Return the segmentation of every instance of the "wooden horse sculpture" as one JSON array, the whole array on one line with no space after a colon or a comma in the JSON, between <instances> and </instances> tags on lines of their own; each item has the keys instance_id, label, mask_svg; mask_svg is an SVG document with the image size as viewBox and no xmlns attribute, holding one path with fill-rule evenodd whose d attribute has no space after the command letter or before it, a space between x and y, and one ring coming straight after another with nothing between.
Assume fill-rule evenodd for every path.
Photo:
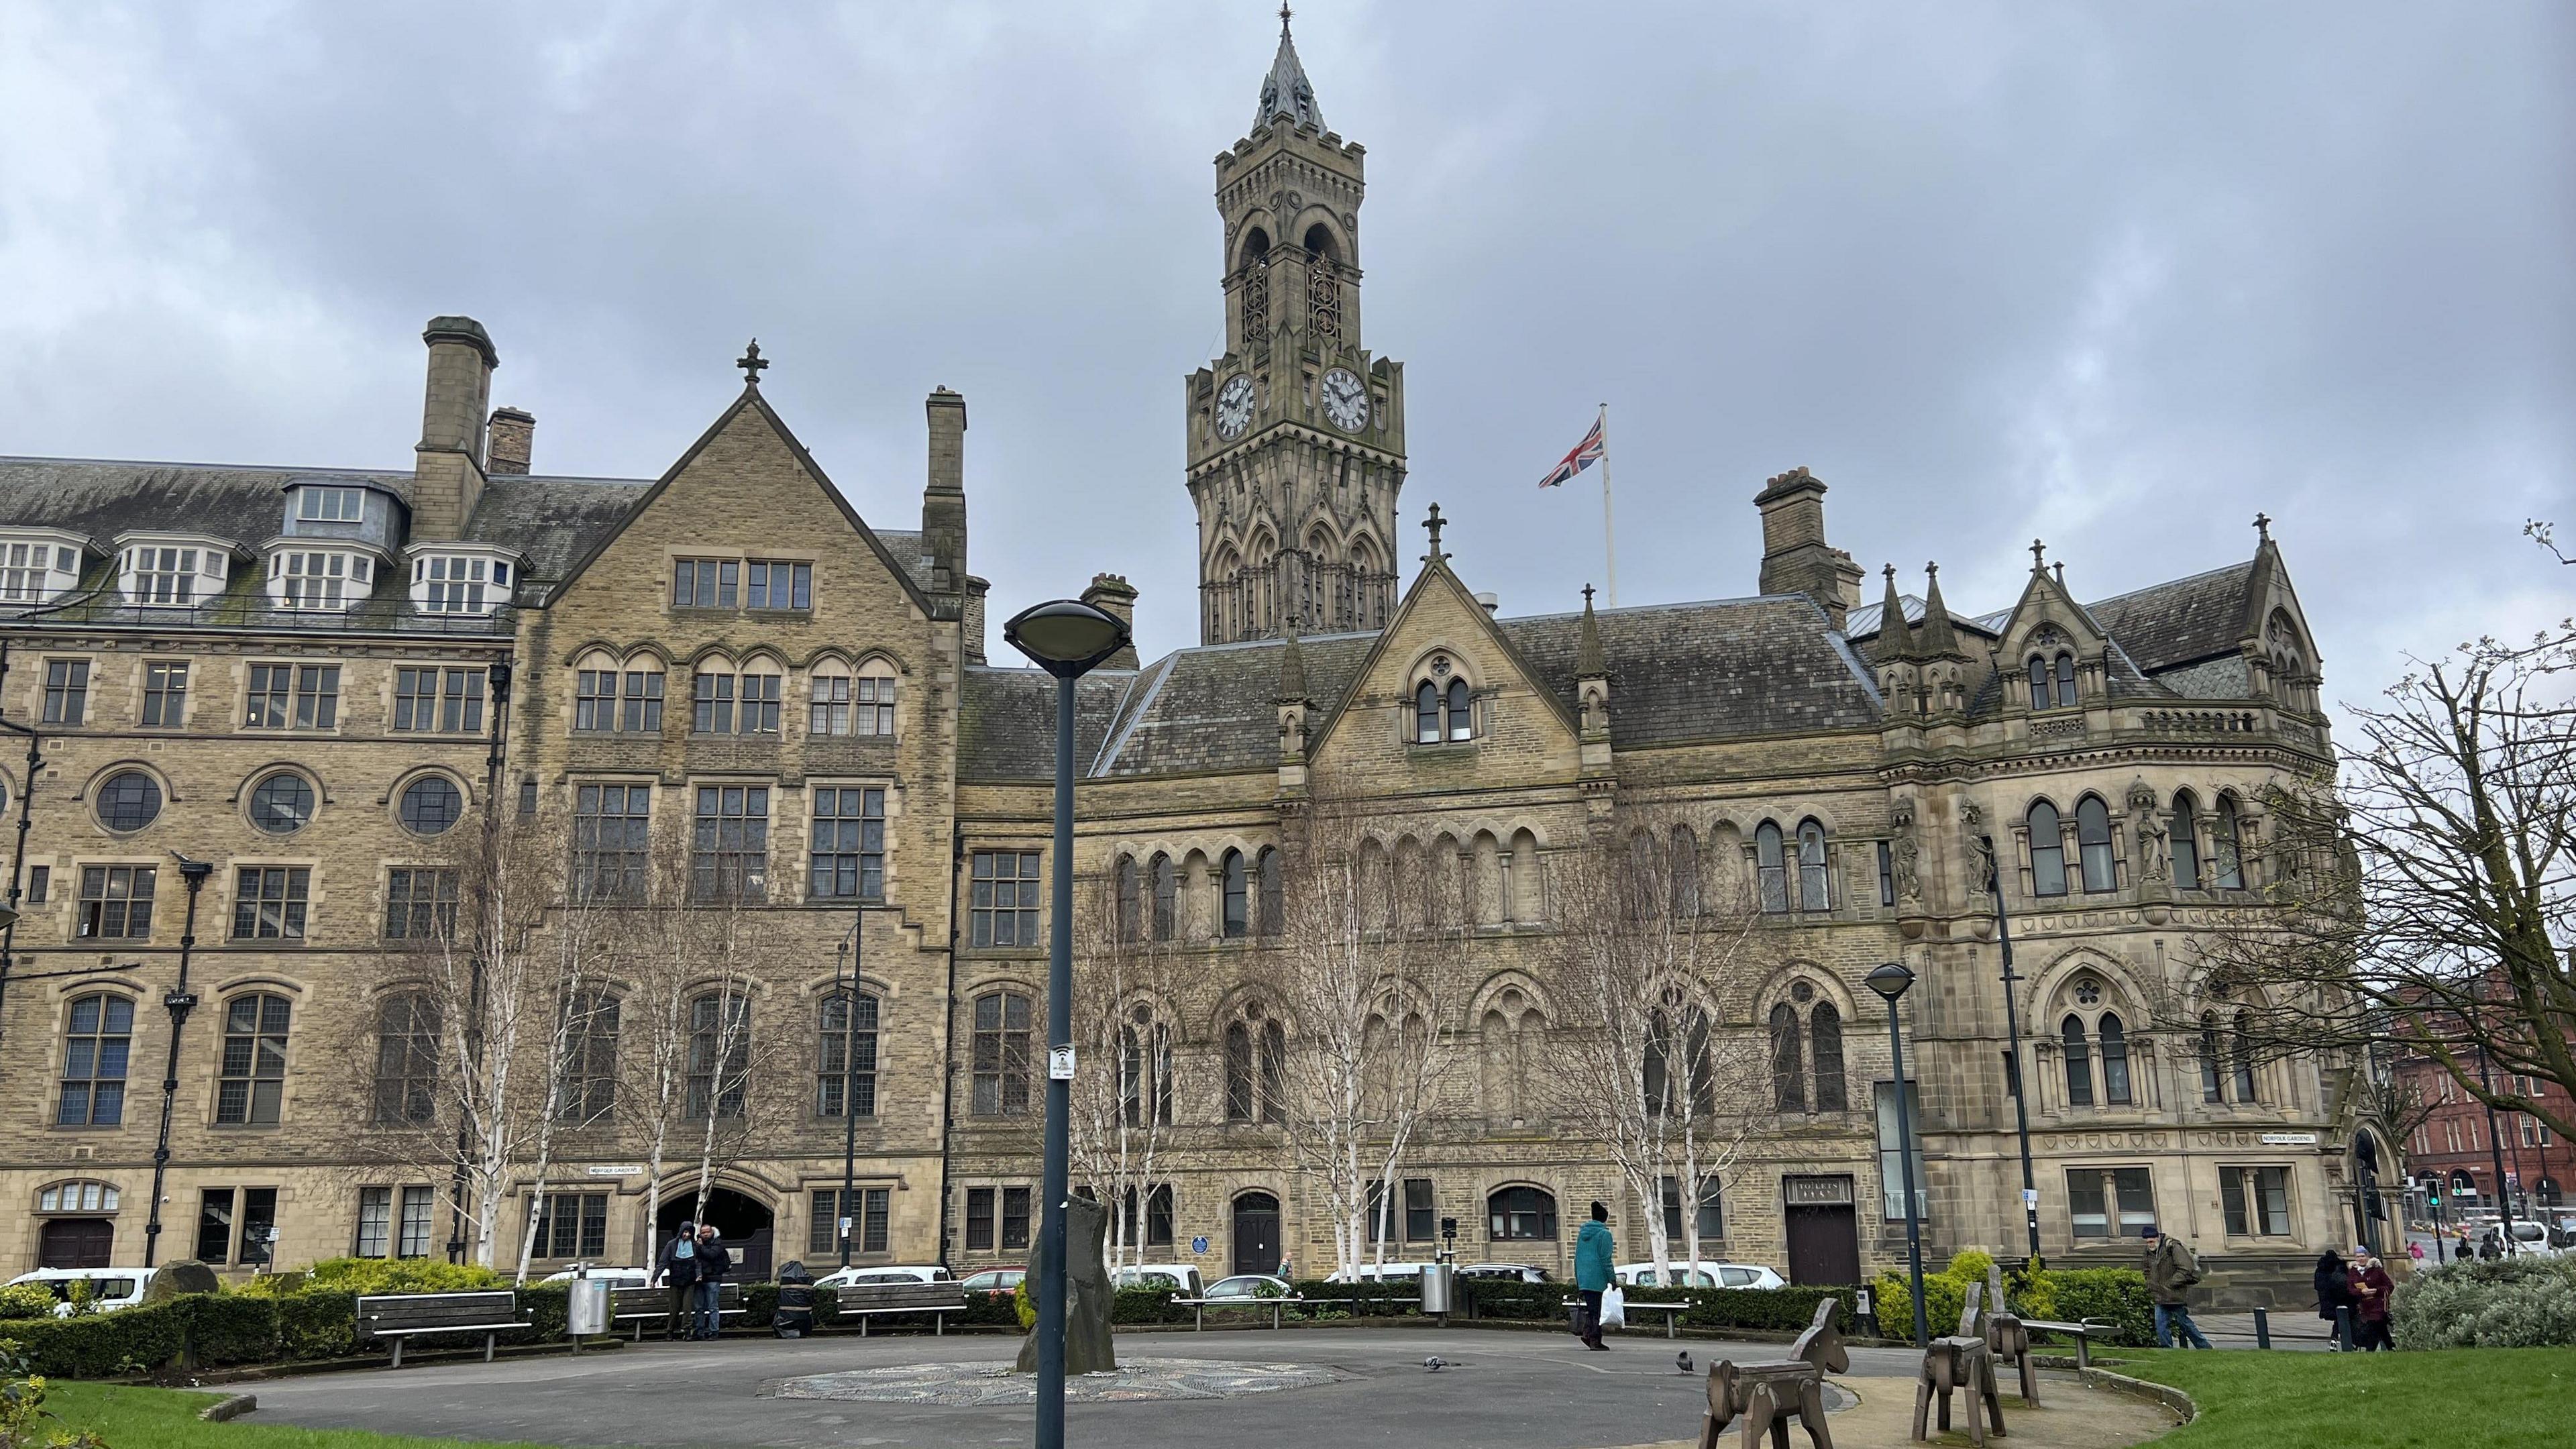
<instances>
[{"instance_id":1,"label":"wooden horse sculpture","mask_svg":"<svg viewBox=\"0 0 2576 1449\"><path fill-rule=\"evenodd\" d=\"M1709 1369L1708 1406L1698 1449L1716 1449L1724 1429L1740 1414L1743 1418L1741 1449L1758 1449L1767 1433L1773 1449L1789 1449L1789 1422L1794 1419L1805 1428L1813 1449L1833 1449L1823 1404L1822 1374L1848 1372L1849 1354L1832 1323L1839 1301L1828 1297L1818 1303L1811 1326L1792 1343L1788 1360L1740 1365L1723 1359Z\"/></svg>"},{"instance_id":2,"label":"wooden horse sculpture","mask_svg":"<svg viewBox=\"0 0 2576 1449\"><path fill-rule=\"evenodd\" d=\"M1997 1362L2013 1364L2017 1369L2021 1396L2026 1407L2038 1407L2040 1403L2028 1329L2018 1316L2007 1309L2000 1266L1988 1264L1987 1287L1992 1306L1986 1317L1985 1335L1989 1351Z\"/></svg>"},{"instance_id":3,"label":"wooden horse sculpture","mask_svg":"<svg viewBox=\"0 0 2576 1449\"><path fill-rule=\"evenodd\" d=\"M1926 1351L1918 1380L1911 1436L1916 1441L1928 1440L1927 1411L1937 1393L1939 1429L1950 1429L1950 1396L1954 1387L1966 1391L1967 1430L1974 1445L1985 1445L1989 1422L1994 1437L2006 1437L1994 1371L1994 1359L1985 1337L1976 1331L1984 1284L1970 1283L1957 1335L1935 1339Z\"/></svg>"}]
</instances>

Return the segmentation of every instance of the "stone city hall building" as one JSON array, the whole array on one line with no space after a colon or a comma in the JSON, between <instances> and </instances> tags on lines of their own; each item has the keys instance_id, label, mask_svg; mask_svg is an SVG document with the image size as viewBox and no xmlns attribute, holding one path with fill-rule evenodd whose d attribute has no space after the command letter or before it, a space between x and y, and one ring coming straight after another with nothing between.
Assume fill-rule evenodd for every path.
<instances>
[{"instance_id":1,"label":"stone city hall building","mask_svg":"<svg viewBox=\"0 0 2576 1449\"><path fill-rule=\"evenodd\" d=\"M1187 489L1201 524L1200 646L1091 674L1078 696L1078 872L1152 897L1151 930L1183 963L1172 991L1133 1004L1173 1049L1163 1175L1139 1223L1147 1254L1221 1273L1331 1263L1329 1225L1290 1167L1271 1057L1283 1036L1269 895L1285 818L1310 778L1339 780L1469 882L1462 1078L1404 1170L1395 1257L1428 1257L1439 1218L1459 1221L1462 1257L1565 1268L1589 1201L1618 1201L1631 1256L1645 1235L1601 1149L1552 1123L1542 1043L1567 1011L1532 960L1551 922L1551 862L1629 806L1672 822L1674 859L1753 886L1767 977L1714 1009L1774 1049L1779 1122L1698 1206L1707 1254L1839 1283L1903 1257L1884 1009L1860 977L1899 958L1921 977L1906 1004L1929 1245L2019 1250L2023 1219L1995 923L1975 841L1997 841L2016 950L2042 1244L2060 1262L2132 1262L2146 1222L2191 1240L2225 1278L2280 1279L2348 1230L2359 1112L2350 1063L2239 1054L2222 998L2178 1032L2152 1003L2194 998L2192 935L2255 912L2268 868L2264 784L2329 766L2315 647L2278 548L2090 603L2037 557L2018 598L1971 616L1886 580L1876 604L1825 526L1825 483L1797 468L1760 488L1761 572L1709 601L1507 616L1439 546L1404 572L1405 374L1362 341L1362 148L1331 131L1284 33L1249 134L1215 157L1227 350L1182 383ZM195 905L194 1012L177 1053L161 1254L235 1266L448 1251L447 1184L374 1151L367 1043L405 1034L384 963L438 918L441 837L500 812L565 819L576 872L613 874L662 849L760 881L769 950L747 999L748 1055L795 1103L722 1164L711 1214L762 1268L836 1252L844 1132L855 1123L858 1260L977 1267L1021 1260L1036 1217L1052 682L986 657L985 581L970 572L965 398L932 390L919 525L864 520L761 393L757 376L654 481L535 472L530 414L490 403L499 350L473 319L429 323L424 419L410 468L389 471L0 458L0 716L41 733L38 770L8 769L11 815L28 821L0 1042L12 1106L0 1147L0 1266L141 1259L181 931ZM660 1225L647 1221L639 1112L620 1098L510 1200L502 1258L538 1213L537 1262L640 1261L694 1193L695 1154L675 1148ZM837 948L858 919L858 1000L842 1001ZM1103 574L1086 597L1125 614L1136 592ZM212 866L192 896L179 857Z\"/></svg>"}]
</instances>

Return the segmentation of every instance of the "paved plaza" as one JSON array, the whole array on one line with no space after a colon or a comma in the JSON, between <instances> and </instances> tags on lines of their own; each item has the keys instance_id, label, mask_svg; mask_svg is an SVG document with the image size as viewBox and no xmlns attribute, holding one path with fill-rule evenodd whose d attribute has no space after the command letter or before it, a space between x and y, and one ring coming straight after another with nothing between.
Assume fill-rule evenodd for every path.
<instances>
[{"instance_id":1,"label":"paved plaza","mask_svg":"<svg viewBox=\"0 0 2576 1449\"><path fill-rule=\"evenodd\" d=\"M1414 1446L1418 1449L1579 1449L1695 1440L1704 1403L1704 1373L1681 1374L1673 1356L1686 1347L1700 1371L1715 1358L1772 1359L1780 1346L1628 1337L1606 1354L1581 1353L1562 1335L1462 1329L1120 1335L1121 1361L1183 1364L1174 1373L1203 1392L1145 1400L1074 1398L1067 1416L1072 1441L1146 1449L1309 1444ZM1002 1368L1018 1348L1015 1338L959 1336L641 1345L610 1352L288 1378L256 1384L256 1422L580 1445L928 1446L1029 1443L1033 1415L1029 1405L926 1392L859 1401L829 1391L855 1381L894 1385L933 1381L933 1365ZM2171 1418L2153 1406L2052 1376L2043 1393L2053 1407L2029 1422L2007 1394L2007 1425L2024 1448L2113 1449L2160 1433ZM1897 1443L1920 1355L1908 1350L1854 1349L1846 1384L1859 1402L1833 1416L1839 1449ZM1426 1372L1431 1355L1455 1366Z\"/></svg>"}]
</instances>

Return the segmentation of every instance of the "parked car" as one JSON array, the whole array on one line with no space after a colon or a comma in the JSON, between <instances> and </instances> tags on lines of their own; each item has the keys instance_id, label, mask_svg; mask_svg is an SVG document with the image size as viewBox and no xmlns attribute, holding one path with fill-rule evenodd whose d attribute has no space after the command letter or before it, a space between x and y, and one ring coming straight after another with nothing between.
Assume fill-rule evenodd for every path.
<instances>
[{"instance_id":1,"label":"parked car","mask_svg":"<svg viewBox=\"0 0 2576 1449\"><path fill-rule=\"evenodd\" d=\"M1621 1285L1632 1287L1777 1288L1786 1286L1786 1280L1773 1269L1760 1265L1702 1260L1696 1264L1670 1264L1660 1285L1656 1266L1650 1262L1621 1265L1614 1271Z\"/></svg>"},{"instance_id":2,"label":"parked car","mask_svg":"<svg viewBox=\"0 0 2576 1449\"><path fill-rule=\"evenodd\" d=\"M1212 1300L1231 1299L1258 1299L1294 1296L1293 1287L1285 1280L1271 1275L1247 1274L1225 1278L1209 1285L1201 1296Z\"/></svg>"},{"instance_id":3,"label":"parked car","mask_svg":"<svg viewBox=\"0 0 2576 1449\"><path fill-rule=\"evenodd\" d=\"M140 1304L144 1291L157 1272L157 1268L132 1267L80 1269L38 1269L10 1280L11 1285L33 1283L44 1285L59 1301L55 1315L65 1317L72 1315L75 1285L87 1283L91 1300L99 1311L110 1311Z\"/></svg>"},{"instance_id":4,"label":"parked car","mask_svg":"<svg viewBox=\"0 0 2576 1449\"><path fill-rule=\"evenodd\" d=\"M1325 1281L1334 1283L1359 1282L1412 1282L1418 1280L1426 1268L1433 1265L1423 1262L1388 1262L1383 1264L1365 1262L1357 1267L1356 1276L1337 1271Z\"/></svg>"},{"instance_id":5,"label":"parked car","mask_svg":"<svg viewBox=\"0 0 2576 1449\"><path fill-rule=\"evenodd\" d=\"M1190 1265L1138 1265L1119 1269L1115 1275L1115 1284L1118 1289L1141 1288L1166 1288L1185 1296L1199 1296L1204 1282L1198 1269Z\"/></svg>"},{"instance_id":6,"label":"parked car","mask_svg":"<svg viewBox=\"0 0 2576 1449\"><path fill-rule=\"evenodd\" d=\"M939 1265L907 1266L854 1266L839 1268L814 1280L817 1287L877 1283L932 1283L953 1281L947 1268Z\"/></svg>"},{"instance_id":7,"label":"parked car","mask_svg":"<svg viewBox=\"0 0 2576 1449\"><path fill-rule=\"evenodd\" d=\"M587 1268L587 1276L593 1280L607 1280L615 1290L653 1286L654 1269L592 1265ZM576 1270L565 1270L548 1275L539 1281L545 1283L568 1283L576 1280Z\"/></svg>"},{"instance_id":8,"label":"parked car","mask_svg":"<svg viewBox=\"0 0 2576 1449\"><path fill-rule=\"evenodd\" d=\"M1537 1284L1550 1283L1551 1277L1547 1270L1531 1265L1489 1264L1459 1265L1454 1270L1457 1277L1503 1280Z\"/></svg>"},{"instance_id":9,"label":"parked car","mask_svg":"<svg viewBox=\"0 0 2576 1449\"><path fill-rule=\"evenodd\" d=\"M1024 1280L1027 1272L1024 1268L986 1269L970 1275L961 1282L962 1289L970 1296L981 1292L989 1298L1010 1297Z\"/></svg>"}]
</instances>

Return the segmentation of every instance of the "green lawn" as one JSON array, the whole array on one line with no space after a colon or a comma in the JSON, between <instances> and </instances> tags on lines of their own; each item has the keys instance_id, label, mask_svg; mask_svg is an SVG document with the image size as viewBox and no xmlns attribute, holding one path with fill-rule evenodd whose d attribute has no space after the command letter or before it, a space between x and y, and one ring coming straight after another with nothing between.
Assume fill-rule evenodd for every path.
<instances>
[{"instance_id":1,"label":"green lawn","mask_svg":"<svg viewBox=\"0 0 2576 1449\"><path fill-rule=\"evenodd\" d=\"M2526 1449L2569 1443L2576 1430L2576 1349L2466 1349L2408 1353L2333 1354L2283 1351L2122 1351L2116 1372L2171 1385L2190 1393L2201 1409L2199 1419L2154 1442L2158 1449L2464 1449Z\"/></svg>"},{"instance_id":2,"label":"green lawn","mask_svg":"<svg viewBox=\"0 0 2576 1449\"><path fill-rule=\"evenodd\" d=\"M220 1424L199 1421L197 1413L223 1396L209 1393L172 1391L49 1380L46 1408L58 1416L63 1427L97 1430L112 1449L459 1449L462 1441L379 1434L364 1431L311 1429L262 1423L258 1414ZM531 1449L527 1446L476 1444L476 1449ZM248 1384L243 1391L257 1393L257 1384Z\"/></svg>"}]
</instances>

